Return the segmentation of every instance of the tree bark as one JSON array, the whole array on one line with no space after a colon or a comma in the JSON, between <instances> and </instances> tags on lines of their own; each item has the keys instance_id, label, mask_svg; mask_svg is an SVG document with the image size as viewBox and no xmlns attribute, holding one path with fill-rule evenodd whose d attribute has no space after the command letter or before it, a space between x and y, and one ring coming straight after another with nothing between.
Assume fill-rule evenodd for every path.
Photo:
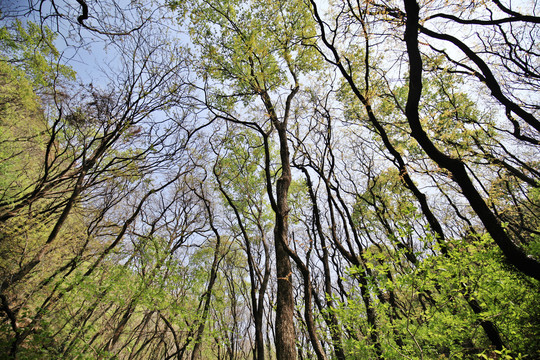
<instances>
[{"instance_id":1,"label":"tree bark","mask_svg":"<svg viewBox=\"0 0 540 360\"><path fill-rule=\"evenodd\" d=\"M274 236L274 242L276 257L277 290L276 299L276 337L275 341L277 360L292 360L296 359L296 340L294 324L294 304L292 280L292 269L290 259L286 249L288 242L288 191L291 181L291 177L288 148L287 143L286 134L284 126L280 126L278 129L280 140L280 149L282 164L282 176L277 180L276 191L276 206Z\"/></svg>"},{"instance_id":2,"label":"tree bark","mask_svg":"<svg viewBox=\"0 0 540 360\"><path fill-rule=\"evenodd\" d=\"M275 214L274 237L274 244L276 256L276 272L277 280L275 334L275 343L277 360L297 360L296 337L294 322L294 307L295 303L293 295L292 276L292 269L290 260L287 250L289 242L288 237L288 193L292 178L287 133L288 118L292 100L300 88L294 72L295 85L287 97L283 116L280 122L268 92L259 88L259 94L272 123L278 134L281 165L281 175L276 184L276 195L275 200L272 193L269 175L270 171L269 166L270 155L266 137L265 140L265 158L268 195Z\"/></svg>"},{"instance_id":3,"label":"tree bark","mask_svg":"<svg viewBox=\"0 0 540 360\"><path fill-rule=\"evenodd\" d=\"M405 0L405 8L407 16L405 35L405 39L409 56L409 67L410 71L409 90L405 111L412 135L430 158L439 166L450 171L452 178L460 187L462 192L490 235L502 251L508 262L525 274L540 281L540 263L536 260L527 256L509 237L500 223L476 189L470 178L462 161L442 153L429 138L421 125L419 115L419 104L422 93L422 61L418 45L419 17L419 7L415 0Z\"/></svg>"}]
</instances>

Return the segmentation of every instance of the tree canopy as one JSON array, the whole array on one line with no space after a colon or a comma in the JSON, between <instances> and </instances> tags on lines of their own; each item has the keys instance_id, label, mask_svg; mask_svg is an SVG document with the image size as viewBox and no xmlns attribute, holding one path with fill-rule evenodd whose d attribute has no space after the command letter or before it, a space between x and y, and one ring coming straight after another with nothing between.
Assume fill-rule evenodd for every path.
<instances>
[{"instance_id":1,"label":"tree canopy","mask_svg":"<svg viewBox=\"0 0 540 360\"><path fill-rule=\"evenodd\" d=\"M0 359L278 359L535 359L540 357L540 128L539 110L540 10L534 1L361 1L275 0L99 1L43 2L31 0L28 4L0 5Z\"/></svg>"}]
</instances>

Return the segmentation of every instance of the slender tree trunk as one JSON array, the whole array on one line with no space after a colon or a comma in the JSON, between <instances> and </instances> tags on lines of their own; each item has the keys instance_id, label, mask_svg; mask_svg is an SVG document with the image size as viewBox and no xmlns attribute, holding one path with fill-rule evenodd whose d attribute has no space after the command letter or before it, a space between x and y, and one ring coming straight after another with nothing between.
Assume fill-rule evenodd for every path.
<instances>
[{"instance_id":1,"label":"slender tree trunk","mask_svg":"<svg viewBox=\"0 0 540 360\"><path fill-rule=\"evenodd\" d=\"M268 282L270 272L269 265L270 261L268 248L265 238L264 230L258 222L257 227L261 233L262 241L264 247L265 259L265 266L264 273L258 292L257 291L257 283L256 264L252 254L251 242L237 207L232 199L225 190L220 179L215 167L214 168L214 174L218 183L220 191L225 197L228 203L232 208L237 219L238 224L243 235L246 248L246 252L248 263L248 268L250 279L250 296L252 304L252 309L255 331L255 348L253 354L253 360L264 360L265 356L264 338L262 329L263 325L264 303L264 298Z\"/></svg>"},{"instance_id":2,"label":"slender tree trunk","mask_svg":"<svg viewBox=\"0 0 540 360\"><path fill-rule=\"evenodd\" d=\"M212 220L213 216L211 212L210 207L206 199L201 197L204 202L210 221L210 226L216 236L216 243L213 261L211 267L209 281L206 292L202 295L205 297L203 311L194 340L194 346L191 358L193 360L197 360L201 359L201 350L202 348L201 343L205 328L206 320L207 320L210 309L211 298L214 285L217 277L217 273L220 260L220 252L221 238L217 229L214 225Z\"/></svg>"},{"instance_id":3,"label":"slender tree trunk","mask_svg":"<svg viewBox=\"0 0 540 360\"><path fill-rule=\"evenodd\" d=\"M136 298L131 300L131 301L124 313L120 321L116 327L110 340L106 345L104 349L106 352L110 352L114 351L120 337L127 323L131 317L135 309L136 305L138 299Z\"/></svg>"},{"instance_id":4,"label":"slender tree trunk","mask_svg":"<svg viewBox=\"0 0 540 360\"><path fill-rule=\"evenodd\" d=\"M301 169L306 178L309 193L313 207L313 213L316 229L320 239L321 239L321 246L323 254L322 260L324 272L324 282L325 300L327 309L334 309L334 304L332 298L332 291L328 249L326 244L324 232L323 232L320 218L320 214L317 203L317 199L313 187L310 175L306 168L302 167ZM340 328L338 320L334 311L330 311L326 313L323 313L323 317L328 327L332 340L332 346L333 346L336 359L341 360L345 360L345 356L342 345L342 341L339 329ZM322 305L318 299L316 294L314 298L320 310L322 309Z\"/></svg>"},{"instance_id":5,"label":"slender tree trunk","mask_svg":"<svg viewBox=\"0 0 540 360\"><path fill-rule=\"evenodd\" d=\"M324 350L319 342L316 330L316 326L313 318L312 303L313 295L313 291L312 284L310 278L310 273L308 268L300 259L296 254L290 254L300 270L303 276L304 280L304 317L306 324L310 341L317 357L317 360L327 360Z\"/></svg>"},{"instance_id":6,"label":"slender tree trunk","mask_svg":"<svg viewBox=\"0 0 540 360\"><path fill-rule=\"evenodd\" d=\"M294 303L292 280L292 270L291 263L287 249L289 243L288 236L288 193L292 178L287 133L288 115L292 100L299 89L297 80L295 86L287 98L285 105L285 112L280 122L268 93L261 90L260 95L269 116L278 134L281 165L281 175L276 184L276 196L274 200L271 188L269 162L270 156L266 137L265 142L266 172L268 193L275 215L274 242L276 257L277 290L276 297L275 342L277 360L296 360L297 356L295 327L294 326Z\"/></svg>"}]
</instances>

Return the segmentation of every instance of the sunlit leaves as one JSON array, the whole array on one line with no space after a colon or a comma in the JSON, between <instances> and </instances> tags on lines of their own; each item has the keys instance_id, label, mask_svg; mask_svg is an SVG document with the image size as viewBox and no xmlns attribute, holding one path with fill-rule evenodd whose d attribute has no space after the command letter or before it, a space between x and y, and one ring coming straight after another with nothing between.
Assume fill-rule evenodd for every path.
<instances>
[{"instance_id":1,"label":"sunlit leaves","mask_svg":"<svg viewBox=\"0 0 540 360\"><path fill-rule=\"evenodd\" d=\"M247 99L264 91L272 91L295 82L291 77L317 69L315 52L305 45L314 41L315 29L310 15L301 2L294 1L254 2L226 1L195 1L184 4L173 4L185 11L189 26L191 38L199 54L201 76L219 81L229 86L232 94Z\"/></svg>"},{"instance_id":2,"label":"sunlit leaves","mask_svg":"<svg viewBox=\"0 0 540 360\"><path fill-rule=\"evenodd\" d=\"M8 26L4 26L0 28L0 56L3 60L15 65L24 71L31 80L35 87L51 87L54 81L57 81L57 74L68 79L74 79L75 73L70 67L56 63L60 55L58 51L54 45L54 41L57 35L46 27L42 28L36 23L29 21L24 24L21 21L17 20Z\"/></svg>"}]
</instances>

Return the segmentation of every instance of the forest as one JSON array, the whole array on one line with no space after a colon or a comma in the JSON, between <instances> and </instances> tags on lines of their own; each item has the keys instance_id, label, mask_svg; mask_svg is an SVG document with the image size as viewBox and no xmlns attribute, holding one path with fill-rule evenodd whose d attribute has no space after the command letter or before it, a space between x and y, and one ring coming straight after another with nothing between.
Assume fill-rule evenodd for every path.
<instances>
[{"instance_id":1,"label":"forest","mask_svg":"<svg viewBox=\"0 0 540 360\"><path fill-rule=\"evenodd\" d=\"M455 359L540 359L540 4L535 0L53 0L0 0L0 359L236 360Z\"/></svg>"}]
</instances>

